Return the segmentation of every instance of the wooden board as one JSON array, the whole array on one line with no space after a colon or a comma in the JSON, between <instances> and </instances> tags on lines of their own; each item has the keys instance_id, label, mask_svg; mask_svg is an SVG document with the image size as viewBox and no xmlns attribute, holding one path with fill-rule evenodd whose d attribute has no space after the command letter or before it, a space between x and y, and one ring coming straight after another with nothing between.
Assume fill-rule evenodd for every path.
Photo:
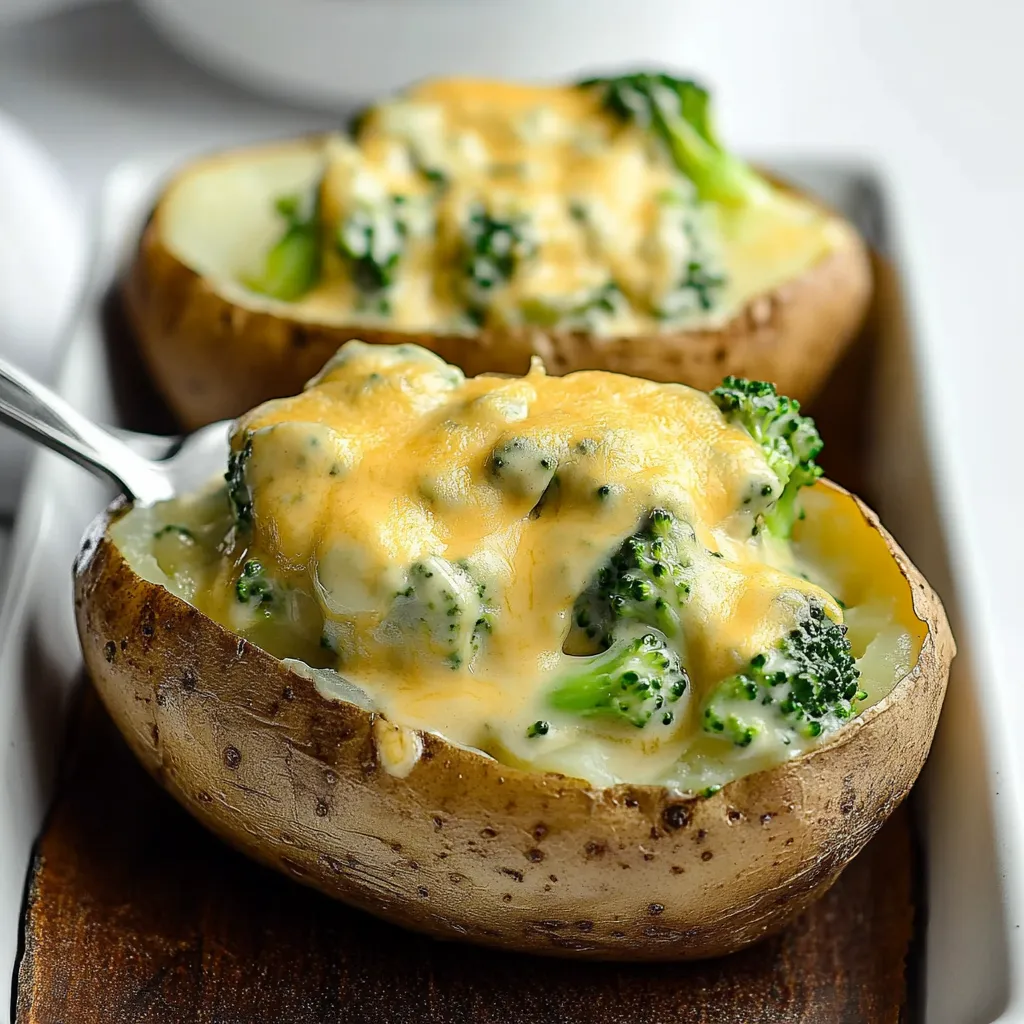
<instances>
[{"instance_id":1,"label":"wooden board","mask_svg":"<svg viewBox=\"0 0 1024 1024\"><path fill-rule=\"evenodd\" d=\"M420 938L329 900L250 862L222 845L179 809L137 765L91 691L87 688L58 798L32 869L17 997L17 1024L127 1024L345 1022L459 1024L466 1022L580 1022L752 1024L756 1022L894 1022L905 1019L908 992L904 966L913 934L911 835L905 811L898 812L822 901L780 936L730 958L693 964L641 965L581 964L511 955Z\"/></svg>"},{"instance_id":2,"label":"wooden board","mask_svg":"<svg viewBox=\"0 0 1024 1024\"><path fill-rule=\"evenodd\" d=\"M89 688L76 719L55 804L30 872L16 1000L17 1024L124 1024L346 1022L457 1024L464 1022L581 1022L751 1024L859 1024L913 1020L917 859L907 810L901 808L826 897L780 936L722 961L678 965L582 964L509 955L423 939L337 904L247 861L215 840L178 808L136 764ZM871 374L871 346L866 337L846 359L813 409L829 443L825 462L830 475L863 493L867 412L863 397ZM145 401L150 429L155 402Z\"/></svg>"}]
</instances>

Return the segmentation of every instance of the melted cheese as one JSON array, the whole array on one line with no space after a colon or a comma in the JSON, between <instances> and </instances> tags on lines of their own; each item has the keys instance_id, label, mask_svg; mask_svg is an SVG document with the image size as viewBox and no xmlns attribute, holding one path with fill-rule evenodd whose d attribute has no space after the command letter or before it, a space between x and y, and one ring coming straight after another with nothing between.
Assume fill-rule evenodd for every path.
<instances>
[{"instance_id":1,"label":"melted cheese","mask_svg":"<svg viewBox=\"0 0 1024 1024\"><path fill-rule=\"evenodd\" d=\"M474 333L483 322L491 328L560 327L617 336L721 325L749 300L800 274L829 254L850 229L813 205L768 188L762 200L733 211L697 201L693 183L678 170L661 141L651 132L603 110L599 91L571 86L549 87L465 79L428 81L369 109L354 138L335 136L327 142L320 199L324 228L324 277L294 308L300 318L342 323L386 323L401 330ZM473 283L472 219L480 211L499 223L519 225L522 251L508 277L482 286ZM338 244L352 218L374 224L373 250L381 262L394 253L386 286L368 288ZM704 290L684 284L693 266L722 283Z\"/></svg>"},{"instance_id":2,"label":"melted cheese","mask_svg":"<svg viewBox=\"0 0 1024 1024\"><path fill-rule=\"evenodd\" d=\"M728 424L708 396L692 389L592 371L549 379L538 363L524 379L468 378L417 346L370 346L351 341L299 396L266 403L237 422L234 449L251 444L246 477L252 500L252 527L235 530L221 491L130 514L121 545L142 574L171 586L202 610L276 654L338 670L315 676L324 695L350 700L353 686L399 727L433 731L514 764L571 772L600 783L665 781L695 789L793 754L808 744L770 733L744 751L700 732L699 710L710 687L771 647L796 623L809 595L818 598L836 622L844 615L833 596L807 578L822 579L853 606L855 652L873 666L869 693L877 700L913 662L921 635L899 575L879 539L839 517L840 529L813 532L793 547L753 536L743 497L765 477L762 449L744 432ZM551 685L580 659L564 650L577 597L602 565L657 507L691 525L695 534L693 587L681 610L680 649L691 683L669 722L642 729L552 711L547 701ZM400 770L408 770L408 733L381 728L380 742ZM278 590L274 615L238 588L255 587L266 576ZM550 722L543 738L529 736L531 722ZM185 523L188 536L165 526Z\"/></svg>"}]
</instances>

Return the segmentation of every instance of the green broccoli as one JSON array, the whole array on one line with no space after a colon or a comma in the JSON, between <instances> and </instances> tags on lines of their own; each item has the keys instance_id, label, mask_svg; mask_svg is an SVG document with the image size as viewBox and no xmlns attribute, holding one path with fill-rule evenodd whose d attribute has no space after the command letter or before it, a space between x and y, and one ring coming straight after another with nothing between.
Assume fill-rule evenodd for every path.
<instances>
[{"instance_id":1,"label":"green broccoli","mask_svg":"<svg viewBox=\"0 0 1024 1024\"><path fill-rule=\"evenodd\" d=\"M304 295L318 282L321 272L321 237L322 231L318 185L307 199L297 195L279 197L275 203L275 210L284 221L285 227L282 235L266 255L261 273L245 280L245 285L252 290L282 301L295 301Z\"/></svg>"},{"instance_id":2,"label":"green broccoli","mask_svg":"<svg viewBox=\"0 0 1024 1024\"><path fill-rule=\"evenodd\" d=\"M239 449L230 451L225 478L227 485L227 494L233 513L236 524L241 527L247 527L252 523L253 505L252 495L246 479L246 468L252 455L253 444L251 435L247 435Z\"/></svg>"},{"instance_id":3,"label":"green broccoli","mask_svg":"<svg viewBox=\"0 0 1024 1024\"><path fill-rule=\"evenodd\" d=\"M682 294L692 296L694 301L701 312L708 312L715 306L718 292L727 283L724 275L710 271L701 260L692 259L687 261L685 273L680 283L678 291Z\"/></svg>"},{"instance_id":4,"label":"green broccoli","mask_svg":"<svg viewBox=\"0 0 1024 1024\"><path fill-rule=\"evenodd\" d=\"M420 640L432 653L439 654L452 669L458 669L473 658L492 626L492 609L487 602L487 586L476 579L468 564L450 562L438 556L431 556L410 566L406 576L406 587L396 594L384 624L385 635L393 629L406 640Z\"/></svg>"},{"instance_id":5,"label":"green broccoli","mask_svg":"<svg viewBox=\"0 0 1024 1024\"><path fill-rule=\"evenodd\" d=\"M857 713L856 704L867 697L858 685L859 675L844 625L834 622L828 617L820 600L810 598L805 616L774 648L753 658L745 670L720 682L704 706L702 723L705 732L725 738L740 746L747 746L766 728L781 728L807 738L812 738L833 730Z\"/></svg>"},{"instance_id":6,"label":"green broccoli","mask_svg":"<svg viewBox=\"0 0 1024 1024\"><path fill-rule=\"evenodd\" d=\"M814 460L822 451L823 443L813 420L800 414L800 402L778 394L773 384L760 381L751 381L730 376L709 394L729 422L747 431L762 448L769 466L777 479L777 486L766 485L762 493L763 521L770 534L787 539L801 514L798 498L801 489L815 482L823 473Z\"/></svg>"},{"instance_id":7,"label":"green broccoli","mask_svg":"<svg viewBox=\"0 0 1024 1024\"><path fill-rule=\"evenodd\" d=\"M248 559L243 566L241 574L237 580L235 586L237 600L241 603L260 606L272 605L275 601L274 586L265 574L263 567L260 562L254 559Z\"/></svg>"},{"instance_id":8,"label":"green broccoli","mask_svg":"<svg viewBox=\"0 0 1024 1024\"><path fill-rule=\"evenodd\" d=\"M532 257L537 252L526 218L518 216L498 217L491 214L483 205L477 203L472 206L463 231L462 275L468 313L476 323L483 323L494 291L511 280L521 262Z\"/></svg>"},{"instance_id":9,"label":"green broccoli","mask_svg":"<svg viewBox=\"0 0 1024 1024\"><path fill-rule=\"evenodd\" d=\"M573 631L584 635L590 643L605 649L611 645L623 623L636 622L655 628L670 637L677 636L680 627L679 610L690 594L689 577L698 549L693 529L666 510L655 508L647 518L640 530L625 540L577 599L573 611ZM577 646L571 638L569 647Z\"/></svg>"},{"instance_id":10,"label":"green broccoli","mask_svg":"<svg viewBox=\"0 0 1024 1024\"><path fill-rule=\"evenodd\" d=\"M579 666L558 681L547 697L549 705L556 710L570 712L583 717L598 717L627 722L638 728L644 727L654 716L665 725L672 724L674 713L668 706L679 700L689 683L686 671L662 634L653 630L616 640L605 652L578 660Z\"/></svg>"},{"instance_id":11,"label":"green broccoli","mask_svg":"<svg viewBox=\"0 0 1024 1024\"><path fill-rule=\"evenodd\" d=\"M406 217L407 198L401 195L391 195L379 204L361 204L346 217L338 230L337 245L341 254L348 262L352 278L364 302L376 303L376 311L385 316L391 311L387 293L394 283L404 251L409 228Z\"/></svg>"},{"instance_id":12,"label":"green broccoli","mask_svg":"<svg viewBox=\"0 0 1024 1024\"><path fill-rule=\"evenodd\" d=\"M746 164L723 148L713 128L709 93L696 82L662 73L639 72L615 77L592 78L579 83L580 87L602 89L604 107L623 120L633 122L652 132L663 141L678 169L692 181L701 199L731 206L741 206L760 201L771 192L768 184Z\"/></svg>"},{"instance_id":13,"label":"green broccoli","mask_svg":"<svg viewBox=\"0 0 1024 1024\"><path fill-rule=\"evenodd\" d=\"M514 436L497 444L488 458L486 468L489 476L493 482L512 497L528 501L535 506L554 479L559 463L559 453L550 446L530 437Z\"/></svg>"}]
</instances>

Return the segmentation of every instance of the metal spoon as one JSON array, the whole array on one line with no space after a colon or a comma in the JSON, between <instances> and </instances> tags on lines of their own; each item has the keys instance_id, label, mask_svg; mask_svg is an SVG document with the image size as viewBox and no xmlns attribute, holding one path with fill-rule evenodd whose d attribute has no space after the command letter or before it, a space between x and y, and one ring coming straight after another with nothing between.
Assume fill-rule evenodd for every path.
<instances>
[{"instance_id":1,"label":"metal spoon","mask_svg":"<svg viewBox=\"0 0 1024 1024\"><path fill-rule=\"evenodd\" d=\"M27 437L74 461L89 470L112 481L125 496L138 504L152 504L199 487L223 471L227 454L229 421L215 423L184 437L162 437L119 430L115 433L96 424L78 412L54 392L0 357L0 420Z\"/></svg>"}]
</instances>

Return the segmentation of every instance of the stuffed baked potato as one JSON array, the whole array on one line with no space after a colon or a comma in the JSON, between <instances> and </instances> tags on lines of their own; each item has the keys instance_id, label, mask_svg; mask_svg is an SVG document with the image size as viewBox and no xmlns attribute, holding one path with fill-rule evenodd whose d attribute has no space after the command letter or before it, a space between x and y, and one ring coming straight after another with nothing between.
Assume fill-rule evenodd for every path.
<instances>
[{"instance_id":1,"label":"stuffed baked potato","mask_svg":"<svg viewBox=\"0 0 1024 1024\"><path fill-rule=\"evenodd\" d=\"M711 393L594 371L549 378L537 363L525 378L468 377L422 348L348 343L300 396L266 403L235 423L226 480L203 493L148 507L114 506L90 531L76 568L76 613L88 670L116 722L145 766L196 816L228 841L299 880L391 920L436 935L542 953L629 959L699 958L736 950L782 925L828 887L909 791L929 750L955 648L939 601L868 508L820 476L815 425L770 386L731 378Z\"/></svg>"},{"instance_id":2,"label":"stuffed baked potato","mask_svg":"<svg viewBox=\"0 0 1024 1024\"><path fill-rule=\"evenodd\" d=\"M850 225L812 200L767 181L722 148L711 126L708 94L695 83L649 73L556 87L456 80L426 82L365 112L352 133L239 150L192 162L174 177L158 200L125 281L126 306L145 360L173 411L188 428L241 413L262 400L297 391L345 340L421 343L472 375L485 371L524 373L536 353L554 374L591 367L710 389L728 373L770 380L795 398L813 394L862 320L871 285L864 244Z\"/></svg>"}]
</instances>

